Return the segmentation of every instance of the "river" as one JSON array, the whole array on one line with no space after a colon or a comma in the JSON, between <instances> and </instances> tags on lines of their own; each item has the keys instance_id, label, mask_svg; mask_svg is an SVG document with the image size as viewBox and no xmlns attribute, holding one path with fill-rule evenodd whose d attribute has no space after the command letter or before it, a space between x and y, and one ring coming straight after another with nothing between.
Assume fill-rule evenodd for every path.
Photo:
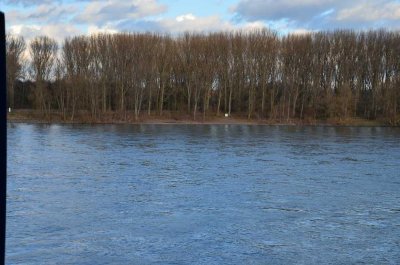
<instances>
[{"instance_id":1,"label":"river","mask_svg":"<svg viewBox=\"0 0 400 265\"><path fill-rule=\"evenodd\" d=\"M59 125L20 124L8 123L8 175L6 264L248 264L400 264L400 128L372 127L318 127L219 125Z\"/></svg>"}]
</instances>

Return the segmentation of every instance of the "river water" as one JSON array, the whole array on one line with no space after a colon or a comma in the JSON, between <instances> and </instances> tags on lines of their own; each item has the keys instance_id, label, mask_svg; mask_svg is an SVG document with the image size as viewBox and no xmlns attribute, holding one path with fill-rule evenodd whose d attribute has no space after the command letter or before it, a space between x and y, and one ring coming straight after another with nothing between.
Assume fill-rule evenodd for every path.
<instances>
[{"instance_id":1,"label":"river water","mask_svg":"<svg viewBox=\"0 0 400 265\"><path fill-rule=\"evenodd\" d=\"M400 264L400 128L312 127L220 125L42 125L9 123L8 128L8 182L6 264L254 264Z\"/></svg>"}]
</instances>

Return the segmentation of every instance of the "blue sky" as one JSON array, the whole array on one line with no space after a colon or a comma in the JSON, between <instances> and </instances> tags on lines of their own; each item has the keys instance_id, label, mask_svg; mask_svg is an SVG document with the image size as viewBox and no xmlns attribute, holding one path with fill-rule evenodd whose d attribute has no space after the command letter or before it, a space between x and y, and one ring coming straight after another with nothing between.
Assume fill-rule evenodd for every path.
<instances>
[{"instance_id":1,"label":"blue sky","mask_svg":"<svg viewBox=\"0 0 400 265\"><path fill-rule=\"evenodd\" d=\"M290 32L299 33L303 32L341 28L363 30L374 28L400 29L400 0L253 0L203 0L197 1L175 0L9 0L0 0L0 9L6 13L8 33L22 35L28 40L36 36L45 34L60 41L69 36L102 32L141 31L149 31L175 34L185 31L209 32L241 29L246 30L262 27L270 27L282 34Z\"/></svg>"}]
</instances>

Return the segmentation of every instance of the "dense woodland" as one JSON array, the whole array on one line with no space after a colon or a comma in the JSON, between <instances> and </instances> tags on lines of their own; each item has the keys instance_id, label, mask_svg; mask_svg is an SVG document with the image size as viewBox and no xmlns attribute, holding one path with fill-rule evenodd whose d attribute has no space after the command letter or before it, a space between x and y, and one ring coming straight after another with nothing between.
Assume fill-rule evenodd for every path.
<instances>
[{"instance_id":1,"label":"dense woodland","mask_svg":"<svg viewBox=\"0 0 400 265\"><path fill-rule=\"evenodd\" d=\"M361 118L366 119L382 119L391 124L400 124L400 33L382 30L363 32L345 31L323 32L280 36L275 32L266 29L249 32L227 32L203 34L187 33L177 36L171 36L152 33L128 33L81 36L66 39L61 46L48 37L37 37L27 44L22 37L7 36L7 59L8 103L11 108L35 109L45 117L56 112L65 120L73 120L80 113L85 113L93 120L101 120L104 114L113 112L122 120L132 117L136 119L148 115L164 115L168 113L180 113L198 120L227 113L251 119L267 119L285 121L294 119L301 120Z\"/></svg>"}]
</instances>

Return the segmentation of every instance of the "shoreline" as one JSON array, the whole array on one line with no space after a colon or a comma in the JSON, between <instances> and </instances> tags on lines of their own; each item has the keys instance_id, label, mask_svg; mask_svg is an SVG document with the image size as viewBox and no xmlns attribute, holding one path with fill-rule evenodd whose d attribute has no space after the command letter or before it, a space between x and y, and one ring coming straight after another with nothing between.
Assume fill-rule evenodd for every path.
<instances>
[{"instance_id":1,"label":"shoreline","mask_svg":"<svg viewBox=\"0 0 400 265\"><path fill-rule=\"evenodd\" d=\"M20 123L43 124L58 124L113 125L130 125L128 124L137 125L145 124L154 125L258 125L281 126L328 126L379 127L398 127L400 126L390 125L387 121L379 120L369 120L357 118L322 120L301 120L297 119L285 120L255 119L248 119L241 117L220 117L214 116L204 119L200 118L196 120L191 119L189 116L176 116L174 117L170 115L160 116L151 116L143 115L137 120L132 119L132 117L128 117L125 119L120 119L116 113L111 113L107 115L102 119L92 120L85 116L78 116L72 121L69 119L63 120L59 114L51 114L49 118L44 118L41 116L36 114L32 111L21 110L17 110L7 114L7 123L16 124Z\"/></svg>"}]
</instances>

